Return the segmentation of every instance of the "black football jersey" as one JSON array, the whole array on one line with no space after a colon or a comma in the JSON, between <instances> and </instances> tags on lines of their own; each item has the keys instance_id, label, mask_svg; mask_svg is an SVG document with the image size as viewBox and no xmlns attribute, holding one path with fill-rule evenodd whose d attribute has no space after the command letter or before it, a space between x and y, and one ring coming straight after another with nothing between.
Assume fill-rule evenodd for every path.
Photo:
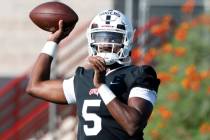
<instances>
[{"instance_id":1,"label":"black football jersey","mask_svg":"<svg viewBox=\"0 0 210 140\"><path fill-rule=\"evenodd\" d=\"M94 70L90 69L85 69L82 67L78 67L74 79L74 88L75 92L77 109L77 113L79 121L78 128L78 140L143 140L143 130L147 122L142 125L140 130L135 135L131 137L125 132L121 126L117 123L109 112L93 84ZM113 92L117 97L117 99L126 104L127 104L129 93L132 87L141 87L157 91L159 83L159 81L154 70L151 66L136 66L130 65L132 66L123 66L112 72L107 75L105 80L106 84Z\"/></svg>"}]
</instances>

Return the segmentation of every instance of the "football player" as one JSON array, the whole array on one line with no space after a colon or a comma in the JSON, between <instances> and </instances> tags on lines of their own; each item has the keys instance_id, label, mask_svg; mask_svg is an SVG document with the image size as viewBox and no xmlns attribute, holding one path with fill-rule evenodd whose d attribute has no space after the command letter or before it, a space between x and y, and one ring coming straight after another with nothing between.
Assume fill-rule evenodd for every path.
<instances>
[{"instance_id":1,"label":"football player","mask_svg":"<svg viewBox=\"0 0 210 140\"><path fill-rule=\"evenodd\" d=\"M143 131L151 114L157 98L157 93L160 81L157 77L155 70L150 65L135 66L131 64L130 54L132 47L133 29L132 25L126 17L120 12L116 10L105 10L94 17L87 31L89 56L88 61L88 67L78 67L75 72L74 76L68 79L62 80L50 80L50 73L51 63L55 54L59 42L66 37L70 33L67 31L63 32L63 22L59 20L59 29L51 35L42 50L33 68L27 90L30 95L55 103L70 104L76 104L77 108L77 114L79 118L77 140L143 140Z\"/></svg>"}]
</instances>

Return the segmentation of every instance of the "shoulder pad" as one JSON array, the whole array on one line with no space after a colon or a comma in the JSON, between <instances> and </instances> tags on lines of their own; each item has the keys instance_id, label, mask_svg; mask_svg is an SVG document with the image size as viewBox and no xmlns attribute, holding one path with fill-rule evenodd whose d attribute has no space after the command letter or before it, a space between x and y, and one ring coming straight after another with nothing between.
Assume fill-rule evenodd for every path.
<instances>
[{"instance_id":1,"label":"shoulder pad","mask_svg":"<svg viewBox=\"0 0 210 140\"><path fill-rule=\"evenodd\" d=\"M140 66L136 66L133 71L131 71L132 80L131 83L131 88L134 87L139 87L146 88L151 90L155 90L157 92L160 82L160 81L157 77L157 76L156 72L152 66L147 65L144 65Z\"/></svg>"},{"instance_id":2,"label":"shoulder pad","mask_svg":"<svg viewBox=\"0 0 210 140\"><path fill-rule=\"evenodd\" d=\"M89 77L87 78L93 77L94 72L93 69L86 69L83 67L78 67L76 70L75 74L76 78L77 76L81 77L85 78L83 77Z\"/></svg>"}]
</instances>

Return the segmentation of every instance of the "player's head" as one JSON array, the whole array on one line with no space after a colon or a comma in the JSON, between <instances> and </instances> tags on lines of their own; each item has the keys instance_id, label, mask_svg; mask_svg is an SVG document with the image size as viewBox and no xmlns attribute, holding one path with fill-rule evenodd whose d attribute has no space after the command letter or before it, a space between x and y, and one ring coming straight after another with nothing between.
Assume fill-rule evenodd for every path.
<instances>
[{"instance_id":1,"label":"player's head","mask_svg":"<svg viewBox=\"0 0 210 140\"><path fill-rule=\"evenodd\" d=\"M131 62L130 57L130 52L132 48L133 33L133 29L132 25L125 15L120 12L116 10L105 10L95 16L92 21L87 31L89 55L95 55L103 57L105 59L106 65L110 65L115 63L116 62L120 64L126 64Z\"/></svg>"}]
</instances>

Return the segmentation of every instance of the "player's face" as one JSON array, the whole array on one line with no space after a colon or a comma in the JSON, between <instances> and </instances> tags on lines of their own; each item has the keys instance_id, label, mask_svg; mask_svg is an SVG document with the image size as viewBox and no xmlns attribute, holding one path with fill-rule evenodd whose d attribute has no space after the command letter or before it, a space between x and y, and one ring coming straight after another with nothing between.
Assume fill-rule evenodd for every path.
<instances>
[{"instance_id":1,"label":"player's face","mask_svg":"<svg viewBox=\"0 0 210 140\"><path fill-rule=\"evenodd\" d=\"M111 32L96 32L92 34L92 39L94 40L94 44L98 47L96 48L98 52L116 53L118 53L122 47L122 46L124 39L124 35L119 33Z\"/></svg>"},{"instance_id":2,"label":"player's face","mask_svg":"<svg viewBox=\"0 0 210 140\"><path fill-rule=\"evenodd\" d=\"M118 53L120 51L121 47L121 45L109 44L99 44L97 50L98 48L98 52L102 52L107 53L105 52L110 53Z\"/></svg>"}]
</instances>

